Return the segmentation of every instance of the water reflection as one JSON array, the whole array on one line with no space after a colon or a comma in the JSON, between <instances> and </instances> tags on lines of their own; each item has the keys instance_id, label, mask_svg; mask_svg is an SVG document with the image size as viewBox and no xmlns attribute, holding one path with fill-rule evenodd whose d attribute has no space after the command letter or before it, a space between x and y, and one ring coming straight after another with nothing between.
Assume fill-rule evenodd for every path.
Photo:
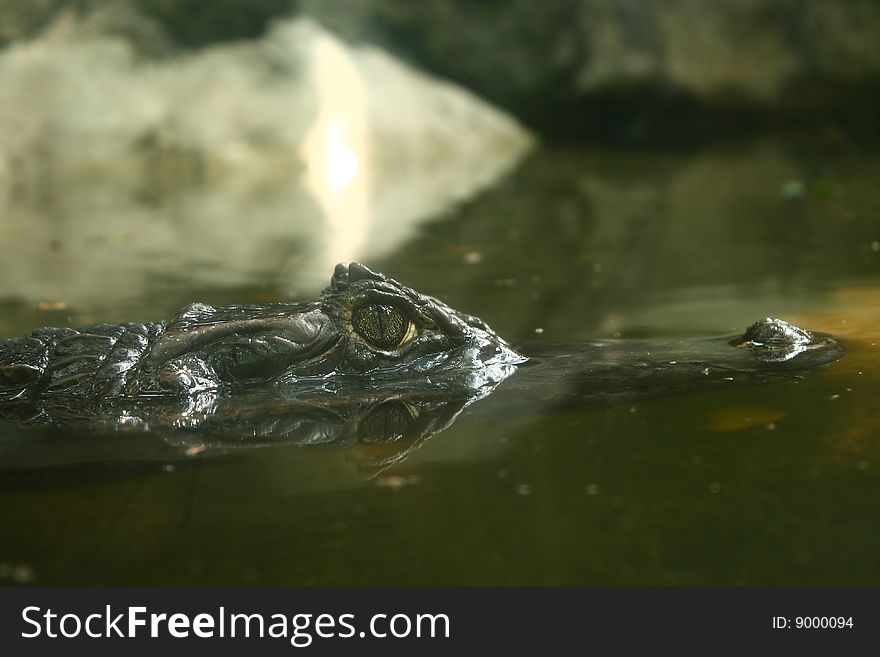
<instances>
[{"instance_id":1,"label":"water reflection","mask_svg":"<svg viewBox=\"0 0 880 657\"><path fill-rule=\"evenodd\" d=\"M181 398L129 398L81 401L66 397L1 405L0 469L24 469L95 462L150 461L215 456L246 449L277 446L343 449L357 465L360 476L370 477L404 460L428 439L448 429L464 409L489 396L505 379L512 378L492 407L502 423L524 412L532 418L540 408L544 414L557 415L596 407L636 403L658 397L709 392L759 384L799 381L802 376L843 356L843 346L827 336L817 335L814 345L783 362L731 345L729 338L660 342L634 341L579 342L531 345L528 366L496 366L467 377L458 372L426 378L376 381L327 380L238 390L212 390Z\"/></svg>"},{"instance_id":2,"label":"water reflection","mask_svg":"<svg viewBox=\"0 0 880 657\"><path fill-rule=\"evenodd\" d=\"M82 403L67 399L0 407L0 469L26 469L100 462L160 461L219 456L240 450L272 446L323 447L346 451L357 465L360 476L371 477L406 458L425 441L450 427L465 408L489 395L515 368L495 368L496 377L471 387L466 381L435 380L386 382L379 386L328 382L320 387L273 386L230 393L211 391L182 399L106 400L102 402Z\"/></svg>"},{"instance_id":3,"label":"water reflection","mask_svg":"<svg viewBox=\"0 0 880 657\"><path fill-rule=\"evenodd\" d=\"M418 227L493 183L521 159L532 139L515 121L462 89L422 74L379 50L347 45L312 22L281 21L262 39L212 47L191 55L146 62L135 58L123 38L78 30L76 23L0 52L0 230L11 247L0 261L0 298L66 303L74 310L112 318L124 301L185 284L193 288L268 287L286 293L311 294L320 289L327 266L341 260L376 258L402 247Z\"/></svg>"},{"instance_id":4,"label":"water reflection","mask_svg":"<svg viewBox=\"0 0 880 657\"><path fill-rule=\"evenodd\" d=\"M455 202L453 175L474 176L460 159L461 169L372 165L343 129L338 136L359 159L354 181L368 171L371 178L370 217L370 248L392 245L381 265L400 279L484 318L509 339L542 342L615 336L678 339L743 331L750 321L770 313L841 337L849 352L825 370L803 378L742 376L768 385L744 386L690 368L689 378L658 376L640 397L634 371L608 362L610 381L584 375L601 356L542 353L478 404L471 404L431 440L364 442L351 430L341 444L260 443L249 420L242 431L258 448L204 445L196 424L155 433L137 432L138 414L116 414L121 426L100 440L86 429L77 440L49 428L1 432L6 454L45 463L69 457L124 455L150 466L51 469L2 474L0 496L8 530L0 534L0 561L28 568L35 583L361 584L684 585L860 585L879 582L880 535L864 522L878 513L880 358L876 157L801 153L779 144L744 144L736 149L669 154L544 151L496 188L434 225L407 224L412 240L383 223L385 217L411 215L417 201L436 207ZM173 166L155 166L148 186L114 189L88 182L33 196L7 190L1 294L18 293L29 302L2 304L0 331L16 336L40 324L80 323L86 311L95 321L166 316L213 285L228 303L243 301L241 281L275 281L277 266L308 283L310 254L320 255L326 222L316 194L297 182L308 174L282 158L267 160L276 177L234 176L219 184L166 187ZM406 426L404 409L391 399L357 421L367 436L379 427ZM58 289L84 291L69 313L35 311L34 299L56 300ZM319 422L306 412L301 423L276 414L278 435L312 435ZM669 395L672 381L690 381L701 394ZM136 314L119 305L123 286L141 302ZM387 457L408 457L373 479L366 479ZM317 105L309 99L301 134L316 123ZM456 412L454 404L437 416L436 429ZM397 115L379 112L371 118L387 126ZM434 174L430 189L409 183ZM345 415L323 427L343 427ZM133 225L156 232L147 239ZM793 195L790 180L805 181Z\"/></svg>"},{"instance_id":5,"label":"water reflection","mask_svg":"<svg viewBox=\"0 0 880 657\"><path fill-rule=\"evenodd\" d=\"M817 292L834 287L836 280L876 280L880 258L876 206L877 157L842 153L803 153L779 143L755 141L733 148L681 153L628 153L616 151L540 151L526 161L508 180L467 206L447 225L429 225L406 251L375 264L422 289L434 285L459 307L477 309L497 330L513 340L714 335L744 331L748 322L767 315L789 319L822 311L827 301ZM780 188L788 180L806 180L806 197L787 199ZM427 270L413 253L430 258L434 269ZM444 272L438 285L436 271Z\"/></svg>"}]
</instances>

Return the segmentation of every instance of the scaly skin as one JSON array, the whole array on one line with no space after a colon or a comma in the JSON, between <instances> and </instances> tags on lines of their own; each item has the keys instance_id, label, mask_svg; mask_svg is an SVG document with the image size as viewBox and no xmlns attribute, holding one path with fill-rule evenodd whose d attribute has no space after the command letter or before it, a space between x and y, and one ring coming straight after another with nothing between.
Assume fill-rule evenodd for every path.
<instances>
[{"instance_id":1,"label":"scaly skin","mask_svg":"<svg viewBox=\"0 0 880 657\"><path fill-rule=\"evenodd\" d=\"M207 392L275 385L321 388L331 378L355 379L375 386L384 381L453 377L476 388L500 381L510 373L512 366L527 361L479 319L459 312L433 298L421 294L358 263L338 264L329 286L317 300L306 303L219 307L189 304L170 323L99 325L80 328L41 328L22 338L0 340L0 402L28 402L58 398L92 399L185 397ZM733 347L744 347L754 365L739 358L736 365L746 368L780 366L799 368L819 360L834 360L842 350L835 341L776 319L766 317L750 326L743 336L729 342ZM729 361L734 352L719 351L711 362Z\"/></svg>"},{"instance_id":2,"label":"scaly skin","mask_svg":"<svg viewBox=\"0 0 880 657\"><path fill-rule=\"evenodd\" d=\"M353 378L371 382L464 373L476 374L476 380L496 381L507 374L501 371L525 360L478 318L458 312L432 297L422 295L358 263L338 264L329 286L316 301L293 304L277 304L216 308L202 304L187 305L170 323L97 325L80 328L41 328L23 338L0 340L0 401L30 401L60 396L93 399L189 396L202 391L323 382L332 377Z\"/></svg>"}]
</instances>

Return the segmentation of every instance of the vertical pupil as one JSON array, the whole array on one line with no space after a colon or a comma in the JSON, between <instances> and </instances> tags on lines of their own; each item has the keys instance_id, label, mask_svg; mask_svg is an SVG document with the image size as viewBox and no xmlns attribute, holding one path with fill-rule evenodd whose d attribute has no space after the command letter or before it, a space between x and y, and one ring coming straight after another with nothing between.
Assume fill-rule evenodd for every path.
<instances>
[{"instance_id":1,"label":"vertical pupil","mask_svg":"<svg viewBox=\"0 0 880 657\"><path fill-rule=\"evenodd\" d=\"M398 346L406 333L407 321L400 309L393 305L381 303L373 303L355 310L352 316L352 324L356 331L365 339L383 349L391 349Z\"/></svg>"}]
</instances>

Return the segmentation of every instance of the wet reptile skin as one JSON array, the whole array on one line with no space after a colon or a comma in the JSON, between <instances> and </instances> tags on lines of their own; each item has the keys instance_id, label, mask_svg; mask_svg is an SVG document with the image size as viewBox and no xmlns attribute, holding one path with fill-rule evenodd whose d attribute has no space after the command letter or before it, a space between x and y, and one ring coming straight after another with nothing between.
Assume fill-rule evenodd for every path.
<instances>
[{"instance_id":1,"label":"wet reptile skin","mask_svg":"<svg viewBox=\"0 0 880 657\"><path fill-rule=\"evenodd\" d=\"M169 452L190 455L277 444L353 446L374 446L357 460L375 471L401 459L419 444L450 426L465 408L491 394L504 381L503 414L506 418L538 403L566 409L790 379L839 358L844 349L834 340L770 317L757 321L740 337L696 339L663 343L624 340L534 344L522 356L479 319L457 311L357 263L338 264L329 286L314 302L216 308L197 303L186 307L170 322L37 329L26 337L0 340L0 420L14 430L0 435L0 469L118 460L168 458ZM76 436L76 440L55 440L52 435L28 432L60 428L62 437Z\"/></svg>"},{"instance_id":2,"label":"wet reptile skin","mask_svg":"<svg viewBox=\"0 0 880 657\"><path fill-rule=\"evenodd\" d=\"M0 340L0 401L29 400L59 396L99 399L129 397L193 395L206 390L249 388L261 385L305 384L340 377L375 382L451 373L480 372L494 379L493 371L527 361L481 321L356 263L337 265L329 287L315 301L217 308L198 303L187 306L170 322L112 325L102 324L78 328L41 328L22 338Z\"/></svg>"}]
</instances>

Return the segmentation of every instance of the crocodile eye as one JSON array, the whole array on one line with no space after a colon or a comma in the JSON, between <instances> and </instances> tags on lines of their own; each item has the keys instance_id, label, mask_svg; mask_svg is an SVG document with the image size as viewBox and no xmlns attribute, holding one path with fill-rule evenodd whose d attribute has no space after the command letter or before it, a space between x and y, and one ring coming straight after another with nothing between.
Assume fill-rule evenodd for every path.
<instances>
[{"instance_id":1,"label":"crocodile eye","mask_svg":"<svg viewBox=\"0 0 880 657\"><path fill-rule=\"evenodd\" d=\"M352 312L351 322L354 329L362 338L375 347L385 350L391 350L399 347L415 333L415 326L402 310L395 305L388 303L370 303L357 308Z\"/></svg>"}]
</instances>

